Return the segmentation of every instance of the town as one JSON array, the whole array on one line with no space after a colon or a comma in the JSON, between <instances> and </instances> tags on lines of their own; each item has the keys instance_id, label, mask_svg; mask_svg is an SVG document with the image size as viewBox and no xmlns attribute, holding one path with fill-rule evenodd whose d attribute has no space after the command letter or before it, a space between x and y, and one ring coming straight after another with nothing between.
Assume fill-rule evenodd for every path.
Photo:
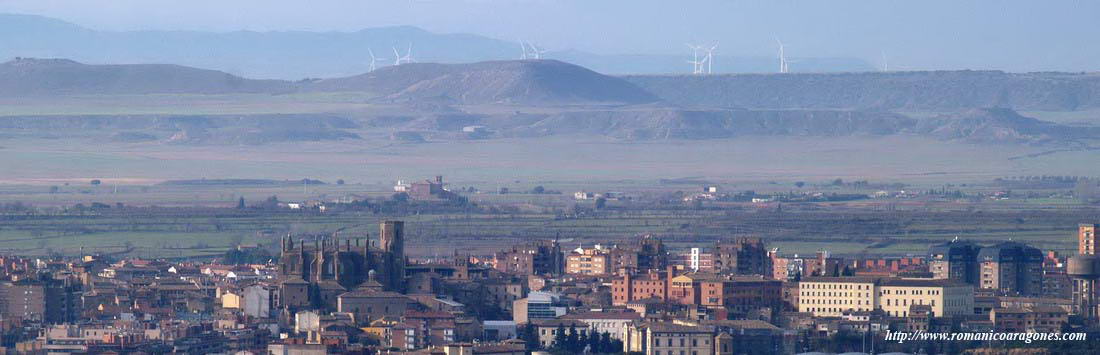
<instances>
[{"instance_id":1,"label":"town","mask_svg":"<svg viewBox=\"0 0 1100 355\"><path fill-rule=\"evenodd\" d=\"M277 257L261 263L175 262L94 255L54 259L3 256L0 294L4 350L17 353L266 353L270 354L379 353L441 354L614 353L665 355L686 354L795 354L818 348L834 351L955 353L963 350L990 351L999 345L988 342L883 341L893 332L966 332L1063 333L1074 336L1092 335L1098 320L1097 285L1100 275L1098 224L1081 224L1077 230L1078 254L1068 256L1011 241L985 246L959 239L929 247L927 255L917 257L837 258L825 250L809 256L784 255L757 237L737 237L680 251L670 250L657 235L641 235L626 244L567 247L559 240L538 240L504 248L491 255L464 255L427 259L410 258L405 252L405 222L382 220L375 239L342 238L338 235L280 236ZM254 246L239 245L235 253L247 255ZM1047 348L1074 344L1053 342Z\"/></svg>"},{"instance_id":2,"label":"town","mask_svg":"<svg viewBox=\"0 0 1100 355\"><path fill-rule=\"evenodd\" d=\"M500 0L312 1L0 0L0 355L137 354L311 355L328 354L513 355L1076 355L1100 353L1100 51L1100 1Z\"/></svg>"}]
</instances>

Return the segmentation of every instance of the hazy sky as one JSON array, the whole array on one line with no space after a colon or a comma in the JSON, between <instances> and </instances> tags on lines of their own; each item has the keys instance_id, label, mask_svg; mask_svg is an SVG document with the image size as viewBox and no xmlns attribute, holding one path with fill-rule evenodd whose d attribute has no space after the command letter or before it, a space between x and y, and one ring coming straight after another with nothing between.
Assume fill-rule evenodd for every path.
<instances>
[{"instance_id":1,"label":"hazy sky","mask_svg":"<svg viewBox=\"0 0 1100 355\"><path fill-rule=\"evenodd\" d=\"M1013 71L1059 70L1100 70L1100 0L904 0L771 0L753 1L727 0L233 0L0 0L0 12L39 14L102 30L276 30L345 31L388 25L413 25L437 32L468 32L509 40L524 38L554 50L570 48L605 54L653 53L687 53L685 42L720 42L723 55L774 55L776 36L785 42L790 57L857 57L879 64L884 52L892 67L914 69L1001 69Z\"/></svg>"}]
</instances>

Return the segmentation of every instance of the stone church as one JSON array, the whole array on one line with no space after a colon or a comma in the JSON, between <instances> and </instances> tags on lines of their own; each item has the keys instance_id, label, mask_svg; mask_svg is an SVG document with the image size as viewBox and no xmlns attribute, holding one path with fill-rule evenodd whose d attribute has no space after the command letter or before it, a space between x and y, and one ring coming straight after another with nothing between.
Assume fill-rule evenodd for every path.
<instances>
[{"instance_id":1,"label":"stone church","mask_svg":"<svg viewBox=\"0 0 1100 355\"><path fill-rule=\"evenodd\" d=\"M396 292L404 292L406 259L404 254L403 235L404 223L400 221L382 221L380 227L378 247L373 247L369 240L331 239L325 238L314 240L312 244L302 241L296 243L292 237L283 238L279 264L279 308L336 310L338 295L361 288L377 289Z\"/></svg>"}]
</instances>

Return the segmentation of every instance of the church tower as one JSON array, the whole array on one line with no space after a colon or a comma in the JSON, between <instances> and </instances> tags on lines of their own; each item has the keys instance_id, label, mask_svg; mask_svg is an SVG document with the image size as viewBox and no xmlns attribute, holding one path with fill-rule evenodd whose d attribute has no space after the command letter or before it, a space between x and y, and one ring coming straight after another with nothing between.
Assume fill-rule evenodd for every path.
<instances>
[{"instance_id":1,"label":"church tower","mask_svg":"<svg viewBox=\"0 0 1100 355\"><path fill-rule=\"evenodd\" d=\"M382 221L380 224L380 234L379 236L380 246L384 254L384 258L385 284L389 290L394 291L401 292L404 284L405 276L405 259L403 239L403 235L404 225L403 221Z\"/></svg>"}]
</instances>

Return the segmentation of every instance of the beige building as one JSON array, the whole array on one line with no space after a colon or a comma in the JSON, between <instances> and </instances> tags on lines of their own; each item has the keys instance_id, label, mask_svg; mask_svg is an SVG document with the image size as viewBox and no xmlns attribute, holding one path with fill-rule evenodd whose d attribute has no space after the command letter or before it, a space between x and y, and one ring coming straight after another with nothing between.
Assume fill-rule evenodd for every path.
<instances>
[{"instance_id":1,"label":"beige building","mask_svg":"<svg viewBox=\"0 0 1100 355\"><path fill-rule=\"evenodd\" d=\"M876 288L880 279L863 277L813 277L804 279L799 283L798 304L798 311L812 313L815 317L826 316L840 316L845 310L870 311L876 307L878 298Z\"/></svg>"},{"instance_id":2,"label":"beige building","mask_svg":"<svg viewBox=\"0 0 1100 355\"><path fill-rule=\"evenodd\" d=\"M221 296L222 308L231 309L241 309L242 300L241 296L236 294L227 292Z\"/></svg>"},{"instance_id":3,"label":"beige building","mask_svg":"<svg viewBox=\"0 0 1100 355\"><path fill-rule=\"evenodd\" d=\"M606 311L604 312L587 312L571 313L561 317L561 319L572 320L579 320L588 324L590 331L594 334L606 334L615 339L622 340L623 330L624 329L635 322L640 321L642 317L639 313L633 312Z\"/></svg>"},{"instance_id":4,"label":"beige building","mask_svg":"<svg viewBox=\"0 0 1100 355\"><path fill-rule=\"evenodd\" d=\"M871 311L875 309L881 309L891 316L907 317L911 305L930 305L934 317L940 317L972 314L974 309L974 286L959 281L946 279L910 279L854 277L817 277L802 280L799 284L798 298L799 312L810 312L815 316L841 316L843 311Z\"/></svg>"},{"instance_id":5,"label":"beige building","mask_svg":"<svg viewBox=\"0 0 1100 355\"><path fill-rule=\"evenodd\" d=\"M952 280L906 279L883 279L878 286L878 307L891 316L900 317L907 317L911 305L927 305L931 307L932 317L948 317L958 315L968 315L973 313L974 305L974 289L972 285Z\"/></svg>"},{"instance_id":6,"label":"beige building","mask_svg":"<svg viewBox=\"0 0 1100 355\"><path fill-rule=\"evenodd\" d=\"M714 326L695 326L666 323L643 323L627 327L623 333L624 352L635 352L647 355L677 355L681 354L702 355L709 355L716 354L716 331Z\"/></svg>"},{"instance_id":7,"label":"beige building","mask_svg":"<svg viewBox=\"0 0 1100 355\"><path fill-rule=\"evenodd\" d=\"M561 328L568 332L571 329L575 330L578 335L583 334L587 336L590 329L588 324L582 321L573 319L549 319L545 320L533 320L530 324L534 327L540 346L544 348L550 348L554 346L554 341L557 335L557 331Z\"/></svg>"},{"instance_id":8,"label":"beige building","mask_svg":"<svg viewBox=\"0 0 1100 355\"><path fill-rule=\"evenodd\" d=\"M611 273L611 263L609 250L602 248L599 244L590 249L578 248L566 256L566 273L572 275L595 276L607 275Z\"/></svg>"},{"instance_id":9,"label":"beige building","mask_svg":"<svg viewBox=\"0 0 1100 355\"><path fill-rule=\"evenodd\" d=\"M383 317L399 317L405 314L407 308L412 303L410 299L404 295L397 293L385 291L374 291L359 289L354 291L345 293L338 296L338 312L343 312L352 314L357 324L368 324L373 321Z\"/></svg>"}]
</instances>

